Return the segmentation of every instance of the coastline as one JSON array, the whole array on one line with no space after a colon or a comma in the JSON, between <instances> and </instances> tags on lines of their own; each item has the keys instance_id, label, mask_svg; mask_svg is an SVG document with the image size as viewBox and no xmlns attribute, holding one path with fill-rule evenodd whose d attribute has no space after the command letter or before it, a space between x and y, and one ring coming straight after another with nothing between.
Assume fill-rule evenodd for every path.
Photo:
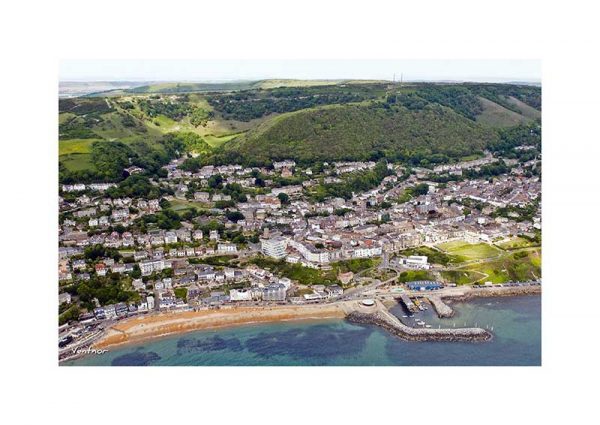
<instances>
[{"instance_id":1,"label":"coastline","mask_svg":"<svg viewBox=\"0 0 600 425\"><path fill-rule=\"evenodd\" d=\"M173 335L208 329L219 329L238 326L263 323L343 318L347 316L341 303L333 303L324 305L296 306L248 307L241 307L223 308L216 310L205 310L193 312L171 312L148 315L127 319L109 328L101 338L91 346L95 349L110 349L143 342Z\"/></svg>"},{"instance_id":2,"label":"coastline","mask_svg":"<svg viewBox=\"0 0 600 425\"><path fill-rule=\"evenodd\" d=\"M239 326L265 323L329 319L345 319L357 309L352 305L357 301L339 301L326 304L296 305L277 305L266 307L231 306L218 309L195 311L154 313L128 318L107 329L104 333L90 348L97 350L108 350L141 343L170 336L201 330L229 328ZM528 287L508 288L504 287L479 289L467 288L454 288L448 292L434 294L445 304L483 297L504 297L530 295L541 295L541 287ZM87 355L83 353L64 360L71 360ZM388 309L392 301L388 299L382 302Z\"/></svg>"}]
</instances>

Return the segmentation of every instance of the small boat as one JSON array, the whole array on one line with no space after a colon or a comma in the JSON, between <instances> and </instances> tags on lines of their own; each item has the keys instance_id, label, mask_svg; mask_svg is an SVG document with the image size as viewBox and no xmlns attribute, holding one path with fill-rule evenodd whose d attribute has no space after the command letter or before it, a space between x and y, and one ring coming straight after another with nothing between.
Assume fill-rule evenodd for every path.
<instances>
[{"instance_id":1,"label":"small boat","mask_svg":"<svg viewBox=\"0 0 600 425\"><path fill-rule=\"evenodd\" d=\"M406 315L401 316L404 318L405 318L409 317Z\"/></svg>"},{"instance_id":2,"label":"small boat","mask_svg":"<svg viewBox=\"0 0 600 425\"><path fill-rule=\"evenodd\" d=\"M424 326L427 328L431 328L432 326L428 324Z\"/></svg>"}]
</instances>

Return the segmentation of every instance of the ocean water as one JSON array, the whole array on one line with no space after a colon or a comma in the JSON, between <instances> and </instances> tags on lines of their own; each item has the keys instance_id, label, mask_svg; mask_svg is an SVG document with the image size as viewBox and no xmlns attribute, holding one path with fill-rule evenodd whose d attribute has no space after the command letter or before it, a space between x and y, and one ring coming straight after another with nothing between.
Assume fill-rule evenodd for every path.
<instances>
[{"instance_id":1,"label":"ocean water","mask_svg":"<svg viewBox=\"0 0 600 425\"><path fill-rule=\"evenodd\" d=\"M494 338L488 342L406 342L373 325L356 325L337 319L332 320L304 321L253 325L217 330L192 332L113 350L101 355L92 355L66 363L64 365L123 366L222 366L229 365L252 366L303 366L307 365L358 366L376 365L381 366L521 365L536 366L541 364L541 296L523 296L500 298L483 298L452 304L457 314L451 319L439 319L431 309L416 315L433 327L478 326L493 329ZM395 306L390 311L408 324L414 319L401 317L405 314L400 306Z\"/></svg>"}]
</instances>

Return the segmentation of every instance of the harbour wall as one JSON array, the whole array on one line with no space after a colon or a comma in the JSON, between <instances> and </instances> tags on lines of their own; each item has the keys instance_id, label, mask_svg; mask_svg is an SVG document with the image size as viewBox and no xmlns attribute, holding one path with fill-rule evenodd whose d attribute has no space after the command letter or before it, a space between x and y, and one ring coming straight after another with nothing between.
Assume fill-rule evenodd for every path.
<instances>
[{"instance_id":1,"label":"harbour wall","mask_svg":"<svg viewBox=\"0 0 600 425\"><path fill-rule=\"evenodd\" d=\"M459 328L445 329L415 328L405 325L397 318L383 308L380 308L375 311L368 313L358 311L354 311L348 314L346 318L349 322L363 324L371 324L376 325L403 339L411 341L467 341L474 342L491 340L492 334L486 330L481 328Z\"/></svg>"}]
</instances>

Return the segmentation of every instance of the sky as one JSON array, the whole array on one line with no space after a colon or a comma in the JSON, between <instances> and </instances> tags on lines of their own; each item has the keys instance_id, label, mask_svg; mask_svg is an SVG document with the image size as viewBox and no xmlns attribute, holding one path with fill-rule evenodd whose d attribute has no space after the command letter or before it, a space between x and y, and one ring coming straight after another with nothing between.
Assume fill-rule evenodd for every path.
<instances>
[{"instance_id":1,"label":"sky","mask_svg":"<svg viewBox=\"0 0 600 425\"><path fill-rule=\"evenodd\" d=\"M376 79L391 80L395 77L399 80L402 74L404 81L436 81L445 80L499 82L518 81L537 82L541 81L541 60L502 60L498 59L482 60L360 60L356 59L342 60L190 60L162 60L158 59L142 60L95 60L62 60L60 64L59 77L61 81L216 81L275 79Z\"/></svg>"}]
</instances>

